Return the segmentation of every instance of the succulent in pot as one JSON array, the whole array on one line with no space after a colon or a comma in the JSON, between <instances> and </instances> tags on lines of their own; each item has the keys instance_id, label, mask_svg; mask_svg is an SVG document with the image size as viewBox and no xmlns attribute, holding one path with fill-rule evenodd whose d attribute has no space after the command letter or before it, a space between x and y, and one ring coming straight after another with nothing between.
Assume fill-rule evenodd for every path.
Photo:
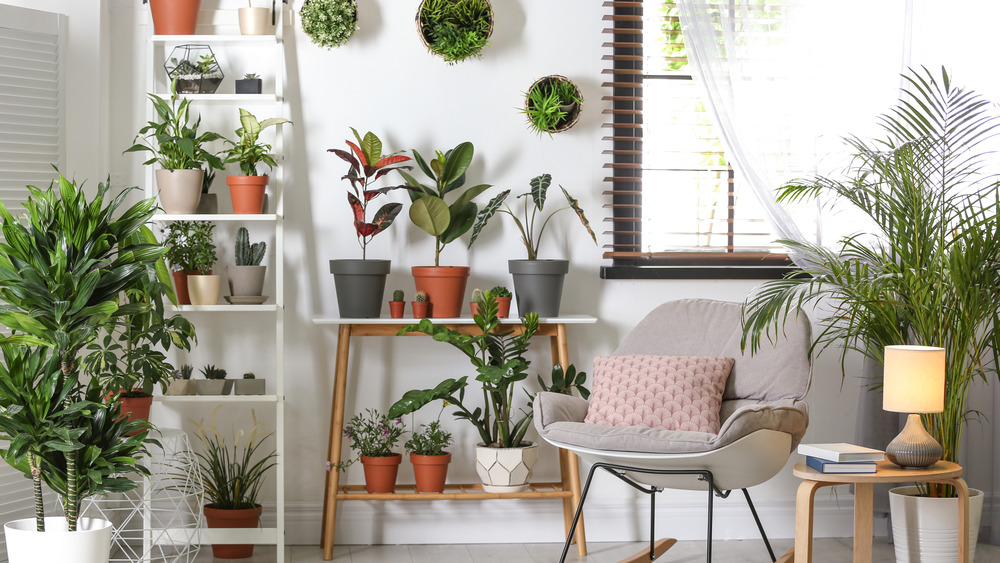
<instances>
[{"instance_id":1,"label":"succulent in pot","mask_svg":"<svg viewBox=\"0 0 1000 563\"><path fill-rule=\"evenodd\" d=\"M334 149L327 150L349 164L347 173L341 178L350 182L347 198L358 243L361 248L361 260L353 259L330 260L330 270L334 275L340 313L344 318L371 318L380 316L385 282L390 266L389 260L367 260L367 247L373 238L387 229L402 209L402 204L398 202L388 202L381 206L369 220L369 205L381 196L398 189L410 190L408 185L392 185L375 187L375 183L393 171L407 170L412 167L403 164L411 159L398 153L383 154L383 144L376 134L369 131L362 137L353 126L351 130L357 142L345 141L350 150Z\"/></svg>"},{"instance_id":2,"label":"succulent in pot","mask_svg":"<svg viewBox=\"0 0 1000 563\"><path fill-rule=\"evenodd\" d=\"M177 92L185 94L214 94L224 78L224 74L213 51L209 45L197 44L186 44L175 47L164 67L169 79L176 84Z\"/></svg>"},{"instance_id":3,"label":"succulent in pot","mask_svg":"<svg viewBox=\"0 0 1000 563\"><path fill-rule=\"evenodd\" d=\"M234 214L262 214L268 178L267 174L259 174L258 165L263 164L271 169L278 165L270 152L272 145L259 141L260 134L269 127L291 122L285 118L273 117L260 121L246 109L240 108L240 127L235 131L236 140L225 140L231 147L225 151L225 163L238 165L242 175L227 176Z\"/></svg>"},{"instance_id":4,"label":"succulent in pot","mask_svg":"<svg viewBox=\"0 0 1000 563\"><path fill-rule=\"evenodd\" d=\"M227 277L231 297L261 297L266 273L266 266L261 265L267 246L265 241L250 243L249 232L246 227L240 227L237 231L237 235L234 252L235 265L227 265Z\"/></svg>"},{"instance_id":5,"label":"succulent in pot","mask_svg":"<svg viewBox=\"0 0 1000 563\"><path fill-rule=\"evenodd\" d=\"M395 289L389 303L391 318L402 318L405 306L405 295L402 289Z\"/></svg>"},{"instance_id":6,"label":"succulent in pot","mask_svg":"<svg viewBox=\"0 0 1000 563\"><path fill-rule=\"evenodd\" d=\"M230 395L232 388L232 381L226 379L227 373L225 369L217 367L213 364L207 364L199 370L204 379L196 381L196 393L199 395Z\"/></svg>"},{"instance_id":7,"label":"succulent in pot","mask_svg":"<svg viewBox=\"0 0 1000 563\"><path fill-rule=\"evenodd\" d=\"M237 94L262 94L262 79L257 73L245 73L243 78L235 80L235 90Z\"/></svg>"}]
</instances>

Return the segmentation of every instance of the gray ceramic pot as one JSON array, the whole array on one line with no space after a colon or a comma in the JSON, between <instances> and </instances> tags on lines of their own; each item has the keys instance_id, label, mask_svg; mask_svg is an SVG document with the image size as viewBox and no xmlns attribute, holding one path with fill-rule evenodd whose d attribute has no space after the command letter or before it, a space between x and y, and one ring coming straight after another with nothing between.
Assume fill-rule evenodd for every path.
<instances>
[{"instance_id":1,"label":"gray ceramic pot","mask_svg":"<svg viewBox=\"0 0 1000 563\"><path fill-rule=\"evenodd\" d=\"M535 312L541 317L555 317L559 314L561 298L565 275L568 271L569 264L568 260L509 260L509 271L512 275L518 315L522 317L529 312Z\"/></svg>"},{"instance_id":2,"label":"gray ceramic pot","mask_svg":"<svg viewBox=\"0 0 1000 563\"><path fill-rule=\"evenodd\" d=\"M261 296L264 284L266 271L266 266L261 265L255 266L247 266L227 265L227 275L230 293L233 296Z\"/></svg>"},{"instance_id":3,"label":"gray ceramic pot","mask_svg":"<svg viewBox=\"0 0 1000 563\"><path fill-rule=\"evenodd\" d=\"M340 315L341 318L376 318L380 316L386 278L390 270L390 260L330 260L330 270L334 277Z\"/></svg>"}]
</instances>

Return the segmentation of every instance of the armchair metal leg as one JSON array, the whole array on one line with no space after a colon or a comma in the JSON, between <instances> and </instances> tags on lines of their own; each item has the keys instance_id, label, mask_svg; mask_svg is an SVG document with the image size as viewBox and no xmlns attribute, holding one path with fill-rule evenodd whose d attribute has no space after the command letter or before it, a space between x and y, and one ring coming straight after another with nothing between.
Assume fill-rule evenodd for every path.
<instances>
[{"instance_id":1,"label":"armchair metal leg","mask_svg":"<svg viewBox=\"0 0 1000 563\"><path fill-rule=\"evenodd\" d=\"M742 490L747 502L760 534L766 547L772 562L776 562L776 558L762 525L757 512L747 489L743 488Z\"/></svg>"}]
</instances>

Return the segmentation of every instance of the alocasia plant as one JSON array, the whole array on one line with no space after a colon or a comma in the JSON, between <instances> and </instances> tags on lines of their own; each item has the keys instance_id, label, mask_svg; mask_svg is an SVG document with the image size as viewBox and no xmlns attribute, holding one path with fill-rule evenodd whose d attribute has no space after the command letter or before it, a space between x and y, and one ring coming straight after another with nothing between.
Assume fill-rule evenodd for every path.
<instances>
[{"instance_id":1,"label":"alocasia plant","mask_svg":"<svg viewBox=\"0 0 1000 563\"><path fill-rule=\"evenodd\" d=\"M362 259L366 258L366 246L375 236L389 227L402 208L402 203L393 202L383 205L375 214L371 222L367 222L367 211L369 203L379 196L396 189L413 189L406 185L387 186L375 189L371 188L372 184L393 170L411 169L411 166L400 166L400 163L410 161L409 157L395 153L387 155L382 154L382 142L373 132L367 132L362 139L356 129L351 128L357 143L347 139L346 143L352 151L337 149L328 149L351 165L348 173L341 178L350 181L352 189L347 192L348 200L352 210L355 228L362 251Z\"/></svg>"}]
</instances>

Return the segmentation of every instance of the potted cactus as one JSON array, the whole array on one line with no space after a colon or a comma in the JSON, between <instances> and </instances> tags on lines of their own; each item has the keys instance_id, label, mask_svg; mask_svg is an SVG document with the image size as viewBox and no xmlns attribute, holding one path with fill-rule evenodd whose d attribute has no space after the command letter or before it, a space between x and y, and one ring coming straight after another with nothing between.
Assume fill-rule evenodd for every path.
<instances>
[{"instance_id":1,"label":"potted cactus","mask_svg":"<svg viewBox=\"0 0 1000 563\"><path fill-rule=\"evenodd\" d=\"M419 319L427 318L428 309L427 294L422 291L417 291L415 297L415 301L411 302L412 309L414 318Z\"/></svg>"},{"instance_id":2,"label":"potted cactus","mask_svg":"<svg viewBox=\"0 0 1000 563\"><path fill-rule=\"evenodd\" d=\"M470 312L471 316L475 317L480 311L480 305L483 299L483 292L480 288L475 288L472 293L470 304Z\"/></svg>"},{"instance_id":3,"label":"potted cactus","mask_svg":"<svg viewBox=\"0 0 1000 563\"><path fill-rule=\"evenodd\" d=\"M509 316L512 297L510 290L505 286L501 285L497 285L490 290L491 294L495 297L498 305L498 317L505 318Z\"/></svg>"},{"instance_id":4,"label":"potted cactus","mask_svg":"<svg viewBox=\"0 0 1000 563\"><path fill-rule=\"evenodd\" d=\"M235 245L235 260L236 264L227 266L228 283L231 297L227 297L228 302L236 304L255 303L262 303L266 298L262 294L266 271L266 266L260 264L266 252L266 242L260 242L250 243L248 228L240 227L237 232L237 237Z\"/></svg>"},{"instance_id":5,"label":"potted cactus","mask_svg":"<svg viewBox=\"0 0 1000 563\"><path fill-rule=\"evenodd\" d=\"M225 369L218 368L210 363L199 370L205 379L196 381L196 395L230 395L233 382L226 380L227 373Z\"/></svg>"},{"instance_id":6,"label":"potted cactus","mask_svg":"<svg viewBox=\"0 0 1000 563\"><path fill-rule=\"evenodd\" d=\"M405 306L405 296L403 290L399 289L394 290L392 298L389 303L391 318L402 318Z\"/></svg>"},{"instance_id":7,"label":"potted cactus","mask_svg":"<svg viewBox=\"0 0 1000 563\"><path fill-rule=\"evenodd\" d=\"M258 380L253 372L248 372L243 374L242 379L235 380L233 386L235 395L265 395L266 382L262 379Z\"/></svg>"}]
</instances>

